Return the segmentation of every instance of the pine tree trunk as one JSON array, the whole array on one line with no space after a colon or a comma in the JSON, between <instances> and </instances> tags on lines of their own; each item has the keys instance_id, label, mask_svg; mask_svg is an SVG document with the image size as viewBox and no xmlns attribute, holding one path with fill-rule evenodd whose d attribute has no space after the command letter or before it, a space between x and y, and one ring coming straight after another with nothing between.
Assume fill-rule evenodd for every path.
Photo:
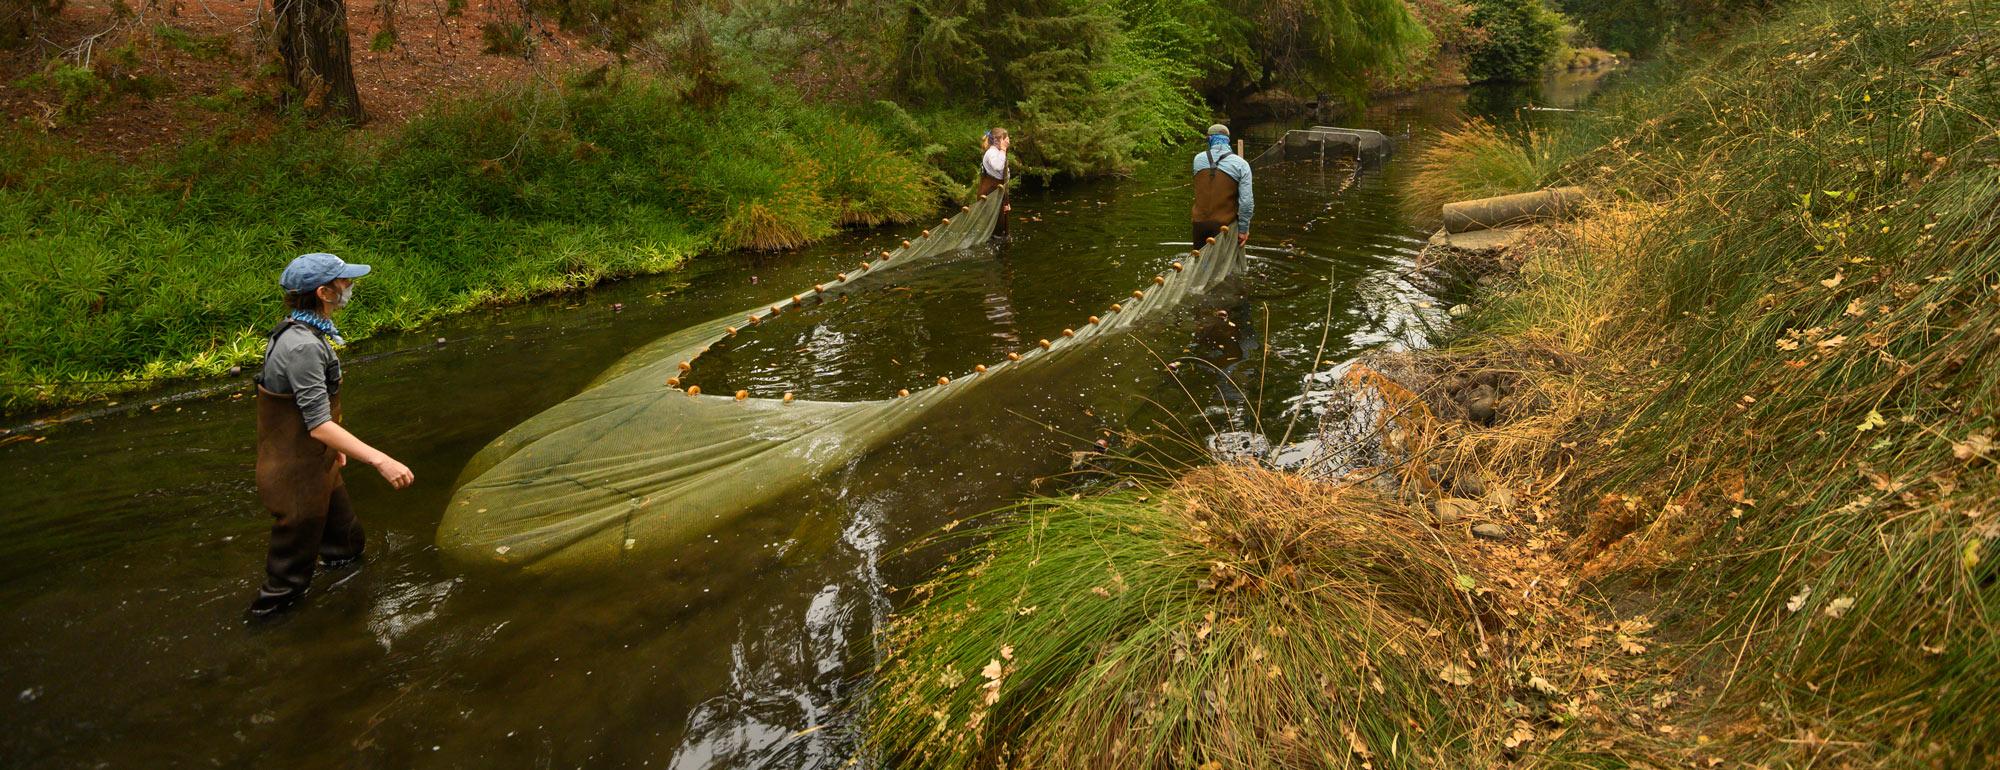
<instances>
[{"instance_id":1,"label":"pine tree trunk","mask_svg":"<svg viewBox=\"0 0 2000 770\"><path fill-rule=\"evenodd\" d=\"M272 0L276 27L277 46L285 64L289 89L285 100L288 106L301 106L315 113L336 115L354 124L362 123L365 118L353 72L344 0Z\"/></svg>"}]
</instances>

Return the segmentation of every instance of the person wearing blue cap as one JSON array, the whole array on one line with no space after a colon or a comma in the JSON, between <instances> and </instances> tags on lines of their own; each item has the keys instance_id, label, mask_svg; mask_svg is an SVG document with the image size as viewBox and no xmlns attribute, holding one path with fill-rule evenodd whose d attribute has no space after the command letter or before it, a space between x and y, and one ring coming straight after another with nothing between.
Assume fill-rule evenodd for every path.
<instances>
[{"instance_id":1,"label":"person wearing blue cap","mask_svg":"<svg viewBox=\"0 0 2000 770\"><path fill-rule=\"evenodd\" d=\"M1208 149L1193 158L1194 184L1194 199L1191 214L1191 238L1193 248L1200 249L1208 238L1215 236L1225 227L1234 226L1239 243L1247 243L1254 206L1251 166L1231 150L1229 129L1223 124L1214 124L1208 128Z\"/></svg>"},{"instance_id":2,"label":"person wearing blue cap","mask_svg":"<svg viewBox=\"0 0 2000 770\"><path fill-rule=\"evenodd\" d=\"M308 590L318 562L337 567L358 560L365 546L364 532L353 512L340 470L350 458L375 468L392 487L402 490L415 480L409 468L359 439L340 426L342 373L333 346L345 343L331 317L348 303L356 280L371 271L368 265L349 264L329 253L301 255L287 266L280 279L290 313L267 337L264 365L257 379L258 402L256 478L260 499L274 517L264 581L249 611L253 617L271 616L295 604Z\"/></svg>"}]
</instances>

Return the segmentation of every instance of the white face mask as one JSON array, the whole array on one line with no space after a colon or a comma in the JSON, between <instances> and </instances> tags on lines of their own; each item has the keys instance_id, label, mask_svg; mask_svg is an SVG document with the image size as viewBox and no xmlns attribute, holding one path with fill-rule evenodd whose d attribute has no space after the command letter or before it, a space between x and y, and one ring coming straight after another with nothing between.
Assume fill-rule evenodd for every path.
<instances>
[{"instance_id":1,"label":"white face mask","mask_svg":"<svg viewBox=\"0 0 2000 770\"><path fill-rule=\"evenodd\" d=\"M348 303L352 296L354 284L350 283L345 286L336 289L336 295L328 304L327 310L330 311L342 308Z\"/></svg>"}]
</instances>

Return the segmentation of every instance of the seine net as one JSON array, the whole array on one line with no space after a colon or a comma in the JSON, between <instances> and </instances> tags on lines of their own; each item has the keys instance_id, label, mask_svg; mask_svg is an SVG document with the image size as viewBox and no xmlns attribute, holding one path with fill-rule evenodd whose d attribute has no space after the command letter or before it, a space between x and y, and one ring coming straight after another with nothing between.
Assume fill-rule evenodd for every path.
<instances>
[{"instance_id":1,"label":"seine net","mask_svg":"<svg viewBox=\"0 0 2000 770\"><path fill-rule=\"evenodd\" d=\"M930 408L1062 362L1069 352L1136 326L1189 298L1216 290L1243 267L1244 251L1227 232L1115 304L1094 323L1079 323L1074 334L1023 350L1020 356L912 393L881 400L838 402L736 397L729 393L692 393L678 382L711 345L742 329L789 310L885 287L880 275L917 266L990 239L1001 210L1001 196L989 196L910 243L853 271L773 303L724 316L667 335L624 357L577 395L519 424L489 444L467 466L439 525L437 544L454 558L541 571L618 564L621 560L700 537L798 489L819 476L894 439Z\"/></svg>"}]
</instances>

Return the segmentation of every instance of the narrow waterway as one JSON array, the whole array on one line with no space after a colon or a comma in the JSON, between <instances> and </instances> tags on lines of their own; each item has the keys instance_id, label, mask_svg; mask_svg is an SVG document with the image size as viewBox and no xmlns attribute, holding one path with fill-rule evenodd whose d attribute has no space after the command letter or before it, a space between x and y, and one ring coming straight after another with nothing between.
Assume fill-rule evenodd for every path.
<instances>
[{"instance_id":1,"label":"narrow waterway","mask_svg":"<svg viewBox=\"0 0 2000 770\"><path fill-rule=\"evenodd\" d=\"M732 531L663 555L655 568L536 578L467 570L440 557L431 541L454 479L472 454L507 428L569 397L622 354L681 326L794 292L921 228L907 226L851 235L797 255L709 257L678 273L454 319L418 333L371 338L348 351L346 409L352 430L406 462L419 477L414 489L393 493L364 467L346 473L371 545L365 564L320 575L308 604L281 622L251 628L240 617L257 583L269 522L252 489L253 409L227 394L175 399L156 395L1 446L0 453L0 761L6 767L833 767L855 756L858 736L846 711L864 693L873 635L905 587L935 568L936 552L905 556L903 549L944 525L1060 484L1071 453L1108 434L1201 438L1214 430L1259 426L1275 440L1297 413L1311 377L1368 348L1423 345L1457 290L1413 265L1425 235L1398 210L1410 155L1465 112L1513 124L1528 106L1574 107L1595 85L1591 76L1566 76L1537 87L1437 91L1388 100L1340 123L1397 136L1399 154L1378 168L1302 161L1257 168L1257 221L1240 303L1187 310L1155 329L1094 348L1095 362L1048 386L960 405ZM1185 253L1188 145L1122 178L1016 195L1012 242L894 278L894 288L766 325L703 358L703 389L792 390L819 400L877 398L963 372L1078 324ZM1291 124L1244 130L1253 157Z\"/></svg>"}]
</instances>

